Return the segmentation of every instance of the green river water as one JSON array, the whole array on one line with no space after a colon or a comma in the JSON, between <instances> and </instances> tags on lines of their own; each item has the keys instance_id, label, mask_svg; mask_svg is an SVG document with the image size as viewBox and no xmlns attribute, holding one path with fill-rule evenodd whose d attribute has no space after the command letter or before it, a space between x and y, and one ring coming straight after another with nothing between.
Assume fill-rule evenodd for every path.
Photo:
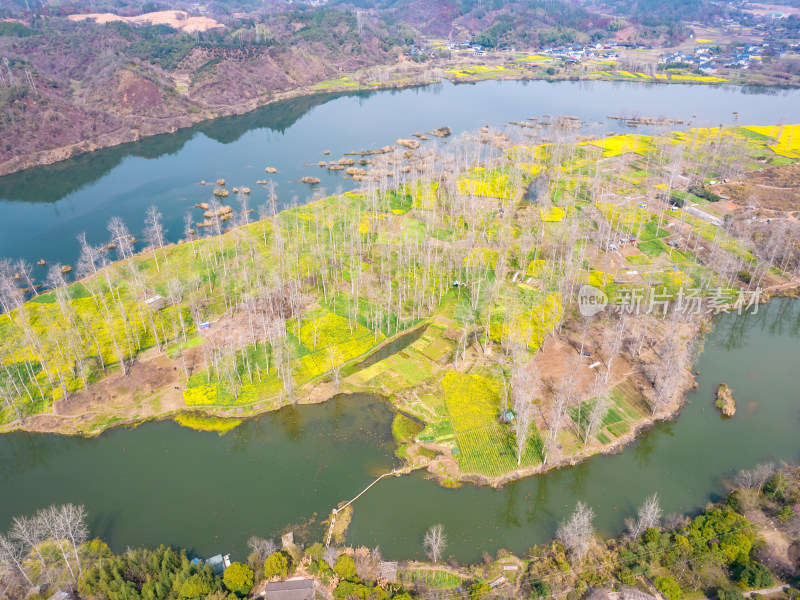
<instances>
[{"instance_id":1,"label":"green river water","mask_svg":"<svg viewBox=\"0 0 800 600\"><path fill-rule=\"evenodd\" d=\"M386 404L368 396L341 396L321 405L287 408L247 422L226 436L191 431L171 422L147 423L133 429L112 430L93 440L16 432L0 438L0 529L6 528L12 517L55 502L85 503L90 515L91 530L118 550L127 546L173 544L204 556L224 551L244 559L249 535L276 536L289 523L302 539L321 539L320 520L340 501L353 497L380 473L396 466L391 435L391 412ZM800 460L800 302L783 298L752 315L719 315L696 364L699 386L675 422L658 424L617 455L595 457L580 465L525 479L498 490L470 486L445 490L419 473L382 481L357 501L348 543L380 546L384 556L402 559L420 555L423 532L432 524L443 522L449 539L448 553L460 560L478 560L483 549L492 553L501 547L520 552L551 537L560 520L582 499L595 509L600 532L614 535L646 496L658 491L665 512L693 513L722 495L736 471L765 460L794 461ZM714 387L724 380L733 388L739 411L732 419L723 419L713 406Z\"/></svg>"},{"instance_id":2,"label":"green river water","mask_svg":"<svg viewBox=\"0 0 800 600\"><path fill-rule=\"evenodd\" d=\"M764 125L800 121L800 90L706 86L536 81L431 86L392 92L319 95L280 103L240 117L227 118L0 178L0 256L72 263L77 255L75 236L84 229L93 244L106 239L105 223L111 215L121 215L138 234L146 207L155 203L164 214L171 241L181 237L183 213L210 196L211 189L196 182L220 178L253 188L252 205L266 201L266 191L254 182L265 177L264 166L276 166L280 205L306 201L312 190L296 181L303 175L317 174L328 192L353 183L313 166L329 148L333 159L348 151L381 147L409 134L449 124L456 135L489 123L499 128L531 116L569 114L585 119L589 132L630 131L605 117L624 113L685 119L683 127L743 123ZM148 423L131 430L112 430L93 440L18 433L0 437L0 530L5 530L13 517L59 501L86 504L92 532L120 551L127 546L169 544L185 547L201 556L227 551L243 559L249 535L275 536L288 524L309 541L323 535L320 522L339 501L353 497L378 474L396 466L391 435L392 413L386 404L372 397L348 396L319 405L286 409L251 420L224 437L184 429L171 422ZM380 545L385 557L420 557L423 531L436 522L444 523L449 539L448 552L460 560L473 560L500 547L518 551L548 539L579 498L596 508L598 528L614 534L646 495L659 492L665 511L693 512L720 495L735 472L766 459L796 461L800 456L800 372L798 368L800 303L780 300L756 315L720 317L697 363L699 384L677 421L658 425L618 455L596 457L581 465L530 478L498 490L468 486L455 490L441 488L420 473L381 482L357 501L348 543ZM733 420L722 420L712 405L714 387L723 380L731 385L740 408Z\"/></svg>"}]
</instances>

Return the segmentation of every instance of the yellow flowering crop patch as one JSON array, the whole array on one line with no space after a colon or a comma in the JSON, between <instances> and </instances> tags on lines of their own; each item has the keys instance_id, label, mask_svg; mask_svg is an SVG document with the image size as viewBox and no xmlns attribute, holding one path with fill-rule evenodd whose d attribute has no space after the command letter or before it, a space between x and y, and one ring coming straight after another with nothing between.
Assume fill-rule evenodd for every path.
<instances>
[{"instance_id":1,"label":"yellow flowering crop patch","mask_svg":"<svg viewBox=\"0 0 800 600\"><path fill-rule=\"evenodd\" d=\"M547 296L542 304L530 311L519 316L509 324L497 323L490 325L489 335L492 340L499 342L505 339L517 344L525 345L532 350L540 347L548 331L552 329L553 325L559 322L563 314L563 307L558 293L552 293Z\"/></svg>"},{"instance_id":2,"label":"yellow flowering crop patch","mask_svg":"<svg viewBox=\"0 0 800 600\"><path fill-rule=\"evenodd\" d=\"M771 138L777 143L767 146L776 154L790 158L800 158L800 125L769 126L748 126L743 128Z\"/></svg>"},{"instance_id":3,"label":"yellow flowering crop patch","mask_svg":"<svg viewBox=\"0 0 800 600\"><path fill-rule=\"evenodd\" d=\"M478 248L474 248L470 252L464 259L465 266L470 267L478 267L480 266L494 269L496 266L498 258L498 251L490 249Z\"/></svg>"},{"instance_id":4,"label":"yellow flowering crop patch","mask_svg":"<svg viewBox=\"0 0 800 600\"><path fill-rule=\"evenodd\" d=\"M458 179L458 189L460 194L476 196L506 199L512 199L512 191L508 174L495 170L488 170L478 167L471 169Z\"/></svg>"},{"instance_id":5,"label":"yellow flowering crop patch","mask_svg":"<svg viewBox=\"0 0 800 600\"><path fill-rule=\"evenodd\" d=\"M617 228L626 227L648 223L651 219L651 214L637 206L621 206L605 201L600 201L595 204L612 226Z\"/></svg>"},{"instance_id":6,"label":"yellow flowering crop patch","mask_svg":"<svg viewBox=\"0 0 800 600\"><path fill-rule=\"evenodd\" d=\"M529 55L517 58L516 61L526 63L549 63L553 62L552 57L541 55Z\"/></svg>"},{"instance_id":7,"label":"yellow flowering crop patch","mask_svg":"<svg viewBox=\"0 0 800 600\"><path fill-rule=\"evenodd\" d=\"M481 65L473 65L462 68L446 70L445 72L456 76L457 77L464 77L495 74L507 71L505 67L501 65L492 67Z\"/></svg>"},{"instance_id":8,"label":"yellow flowering crop patch","mask_svg":"<svg viewBox=\"0 0 800 600\"><path fill-rule=\"evenodd\" d=\"M588 284L600 288L605 286L606 284L613 283L613 276L598 270L591 270L588 277Z\"/></svg>"},{"instance_id":9,"label":"yellow flowering crop patch","mask_svg":"<svg viewBox=\"0 0 800 600\"><path fill-rule=\"evenodd\" d=\"M526 269L526 275L533 276L535 277L541 275L548 267L548 262L542 259L533 259L528 265Z\"/></svg>"},{"instance_id":10,"label":"yellow flowering crop patch","mask_svg":"<svg viewBox=\"0 0 800 600\"><path fill-rule=\"evenodd\" d=\"M499 382L474 374L465 374L450 369L442 380L445 401L454 432L461 433L483 428L494 423L499 411L499 400L501 389Z\"/></svg>"},{"instance_id":11,"label":"yellow flowering crop patch","mask_svg":"<svg viewBox=\"0 0 800 600\"><path fill-rule=\"evenodd\" d=\"M563 220L566 216L566 212L564 208L557 206L550 206L547 210L539 209L541 220L544 222L559 222Z\"/></svg>"},{"instance_id":12,"label":"yellow flowering crop patch","mask_svg":"<svg viewBox=\"0 0 800 600\"><path fill-rule=\"evenodd\" d=\"M633 134L625 134L594 140L586 143L598 147L604 151L602 156L607 157L618 156L629 153L637 153L643 156L654 149L649 136Z\"/></svg>"},{"instance_id":13,"label":"yellow flowering crop patch","mask_svg":"<svg viewBox=\"0 0 800 600\"><path fill-rule=\"evenodd\" d=\"M670 77L672 81L685 81L701 83L718 83L727 82L729 79L713 76L705 75L677 74L673 73Z\"/></svg>"},{"instance_id":14,"label":"yellow flowering crop patch","mask_svg":"<svg viewBox=\"0 0 800 600\"><path fill-rule=\"evenodd\" d=\"M199 431L217 432L219 435L223 435L235 428L243 422L241 419L227 418L223 418L193 413L180 413L172 419L182 426Z\"/></svg>"},{"instance_id":15,"label":"yellow flowering crop patch","mask_svg":"<svg viewBox=\"0 0 800 600\"><path fill-rule=\"evenodd\" d=\"M212 405L217 403L217 385L207 384L188 388L184 391L183 395L185 403L190 406L203 405Z\"/></svg>"}]
</instances>

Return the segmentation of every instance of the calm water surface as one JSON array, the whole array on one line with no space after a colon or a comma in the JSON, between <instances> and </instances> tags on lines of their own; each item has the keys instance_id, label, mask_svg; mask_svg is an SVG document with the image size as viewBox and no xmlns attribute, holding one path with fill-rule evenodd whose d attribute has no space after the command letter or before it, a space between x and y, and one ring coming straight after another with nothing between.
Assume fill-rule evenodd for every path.
<instances>
[{"instance_id":1,"label":"calm water surface","mask_svg":"<svg viewBox=\"0 0 800 600\"><path fill-rule=\"evenodd\" d=\"M202 556L228 550L243 559L249 535L277 535L288 522L311 539L321 539L320 521L339 501L353 497L378 474L398 464L392 453L391 412L386 404L364 396L345 396L321 405L286 409L249 421L226 436L190 431L170 422L150 423L131 430L115 430L91 440L22 433L0 436L0 531L7 527L12 517L55 502L85 503L91 515L91 529L119 551L127 546L169 544L186 547ZM454 490L442 488L418 474L382 481L357 501L348 540L352 544L380 545L384 556L401 559L420 555L423 532L432 524L443 522L449 539L448 552L460 560L478 560L483 549L492 553L501 547L520 552L551 537L560 520L582 499L596 510L596 524L603 533L615 534L646 496L658 491L665 512L693 513L720 497L738 469L749 468L763 460L796 461L800 458L800 369L796 368L800 345L800 301L778 300L755 315L719 317L697 363L699 388L688 395L688 404L675 422L659 424L617 455L596 457L580 465L523 480L500 490L467 486ZM713 406L715 386L724 380L732 387L739 411L732 419L723 419Z\"/></svg>"},{"instance_id":2,"label":"calm water surface","mask_svg":"<svg viewBox=\"0 0 800 600\"><path fill-rule=\"evenodd\" d=\"M0 178L0 256L73 263L79 250L74 236L85 230L91 243L101 243L109 237L104 227L110 216L120 215L140 238L146 207L156 204L162 212L172 241L182 238L184 212L192 209L196 220L203 220L193 204L210 200L213 188L197 183L225 178L229 186L250 186L253 206L266 202L267 192L255 181L268 178L263 168L274 165L280 172L273 176L282 207L307 201L312 189L296 181L307 174L322 178L321 187L332 193L340 186L348 190L354 183L315 165L319 160L340 157L344 152L381 147L418 131L428 131L446 124L457 134L489 123L496 127L535 116L565 114L578 116L590 123L591 132L632 131L619 122L605 119L609 115L666 116L687 121L683 127L733 124L737 114L740 123L768 125L783 122L800 122L800 90L598 82L489 82L456 85L449 83L407 90L311 96L280 103L242 116L219 119L170 134L83 155L70 160ZM321 154L326 148L333 153L328 158ZM45 269L37 269L41 280Z\"/></svg>"}]
</instances>

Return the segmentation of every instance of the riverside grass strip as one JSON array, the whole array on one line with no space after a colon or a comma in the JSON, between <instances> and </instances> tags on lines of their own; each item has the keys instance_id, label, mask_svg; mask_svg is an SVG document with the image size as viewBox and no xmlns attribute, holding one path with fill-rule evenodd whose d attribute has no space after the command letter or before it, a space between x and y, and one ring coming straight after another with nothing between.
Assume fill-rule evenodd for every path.
<instances>
[{"instance_id":1,"label":"riverside grass strip","mask_svg":"<svg viewBox=\"0 0 800 600\"><path fill-rule=\"evenodd\" d=\"M416 569L411 571L405 576L416 584L421 584L429 588L438 589L451 589L457 587L462 584L463 580L460 576L449 571L428 569Z\"/></svg>"}]
</instances>

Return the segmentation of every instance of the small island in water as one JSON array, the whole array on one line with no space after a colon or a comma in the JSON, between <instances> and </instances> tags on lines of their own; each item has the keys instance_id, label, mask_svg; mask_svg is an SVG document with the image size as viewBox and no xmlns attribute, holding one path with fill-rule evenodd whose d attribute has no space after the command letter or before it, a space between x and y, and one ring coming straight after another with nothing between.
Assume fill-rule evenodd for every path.
<instances>
[{"instance_id":1,"label":"small island in water","mask_svg":"<svg viewBox=\"0 0 800 600\"><path fill-rule=\"evenodd\" d=\"M725 417L733 417L736 411L736 407L732 392L729 386L725 383L721 383L717 388L715 405Z\"/></svg>"}]
</instances>

